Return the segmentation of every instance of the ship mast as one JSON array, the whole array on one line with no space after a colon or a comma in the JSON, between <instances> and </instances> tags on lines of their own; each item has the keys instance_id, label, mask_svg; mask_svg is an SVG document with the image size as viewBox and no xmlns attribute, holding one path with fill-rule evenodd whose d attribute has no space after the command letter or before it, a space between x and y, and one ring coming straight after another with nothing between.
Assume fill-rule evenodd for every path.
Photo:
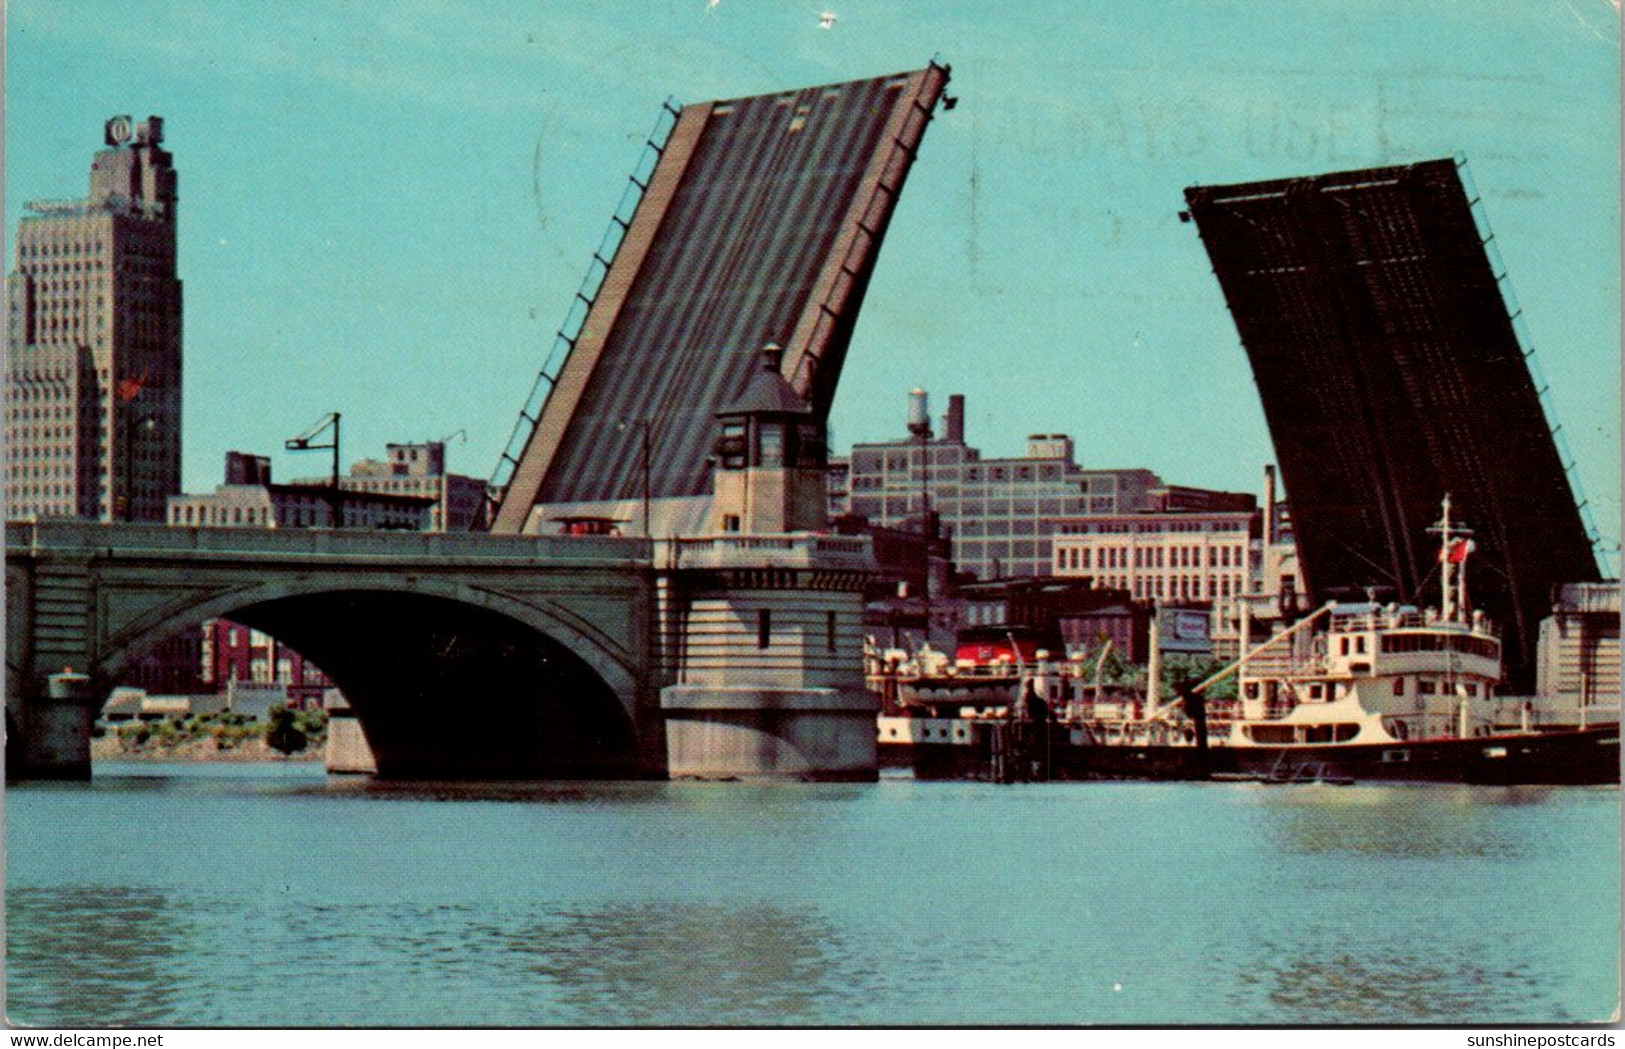
<instances>
[{"instance_id":1,"label":"ship mast","mask_svg":"<svg viewBox=\"0 0 1625 1049\"><path fill-rule=\"evenodd\" d=\"M1456 617L1454 582L1455 569L1451 557L1451 542L1450 495L1446 492L1442 506L1442 516L1438 529L1441 539L1440 561L1441 565L1442 609L1443 619L1452 623Z\"/></svg>"},{"instance_id":2,"label":"ship mast","mask_svg":"<svg viewBox=\"0 0 1625 1049\"><path fill-rule=\"evenodd\" d=\"M1441 521L1428 530L1440 535L1441 545L1439 555L1443 601L1441 611L1442 619L1447 622L1459 622L1466 612L1466 556L1473 551L1472 530L1455 524L1451 521L1451 498L1447 492L1443 499Z\"/></svg>"}]
</instances>

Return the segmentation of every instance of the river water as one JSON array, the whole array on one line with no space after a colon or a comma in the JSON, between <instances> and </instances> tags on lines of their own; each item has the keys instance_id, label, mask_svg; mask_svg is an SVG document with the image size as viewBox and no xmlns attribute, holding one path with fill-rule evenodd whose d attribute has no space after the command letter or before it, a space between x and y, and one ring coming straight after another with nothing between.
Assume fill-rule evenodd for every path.
<instances>
[{"instance_id":1,"label":"river water","mask_svg":"<svg viewBox=\"0 0 1625 1049\"><path fill-rule=\"evenodd\" d=\"M1605 1020L1617 1009L1620 938L1620 801L1618 789L1286 786L1117 783L1002 786L886 779L876 785L614 784L392 784L325 776L318 765L105 765L90 783L20 785L6 791L7 1016L15 1023L50 1026L989 1024L1513 1024Z\"/></svg>"}]
</instances>

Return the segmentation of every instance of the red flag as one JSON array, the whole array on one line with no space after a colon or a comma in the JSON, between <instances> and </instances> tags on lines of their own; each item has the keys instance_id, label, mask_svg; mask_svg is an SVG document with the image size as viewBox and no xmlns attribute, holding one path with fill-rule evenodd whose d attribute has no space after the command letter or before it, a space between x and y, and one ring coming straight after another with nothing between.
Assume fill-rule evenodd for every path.
<instances>
[{"instance_id":1,"label":"red flag","mask_svg":"<svg viewBox=\"0 0 1625 1049\"><path fill-rule=\"evenodd\" d=\"M145 388L146 378L142 377L132 377L121 380L115 385L115 395L122 402L128 402L136 397Z\"/></svg>"},{"instance_id":2,"label":"red flag","mask_svg":"<svg viewBox=\"0 0 1625 1049\"><path fill-rule=\"evenodd\" d=\"M1455 564L1464 563L1477 546L1472 539L1460 539L1449 544L1448 551L1441 551L1440 560Z\"/></svg>"}]
</instances>

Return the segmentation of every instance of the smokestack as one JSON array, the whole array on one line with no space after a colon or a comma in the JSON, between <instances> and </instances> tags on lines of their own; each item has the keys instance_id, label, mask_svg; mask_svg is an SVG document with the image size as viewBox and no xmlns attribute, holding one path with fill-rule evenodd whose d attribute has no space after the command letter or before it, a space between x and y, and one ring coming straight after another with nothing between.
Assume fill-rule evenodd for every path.
<instances>
[{"instance_id":1,"label":"smokestack","mask_svg":"<svg viewBox=\"0 0 1625 1049\"><path fill-rule=\"evenodd\" d=\"M1266 550L1274 543L1275 507L1276 499L1275 466L1268 464L1264 468L1264 501L1262 535L1263 544Z\"/></svg>"},{"instance_id":2,"label":"smokestack","mask_svg":"<svg viewBox=\"0 0 1625 1049\"><path fill-rule=\"evenodd\" d=\"M965 399L963 394L951 394L949 397L947 411L944 418L944 440L950 443L964 443L964 413Z\"/></svg>"},{"instance_id":3,"label":"smokestack","mask_svg":"<svg viewBox=\"0 0 1625 1049\"><path fill-rule=\"evenodd\" d=\"M915 437L931 437L931 428L929 418L928 396L925 390L916 387L909 393L908 432Z\"/></svg>"}]
</instances>

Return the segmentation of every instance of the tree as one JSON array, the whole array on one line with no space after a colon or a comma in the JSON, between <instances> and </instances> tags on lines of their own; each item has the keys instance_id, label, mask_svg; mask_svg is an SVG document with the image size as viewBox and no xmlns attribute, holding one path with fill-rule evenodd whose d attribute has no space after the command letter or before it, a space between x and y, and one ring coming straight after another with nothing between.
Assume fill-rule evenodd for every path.
<instances>
[{"instance_id":1,"label":"tree","mask_svg":"<svg viewBox=\"0 0 1625 1049\"><path fill-rule=\"evenodd\" d=\"M295 724L295 715L280 703L271 707L268 712L268 725L265 736L267 745L286 756L304 750L308 745L308 736Z\"/></svg>"}]
</instances>

